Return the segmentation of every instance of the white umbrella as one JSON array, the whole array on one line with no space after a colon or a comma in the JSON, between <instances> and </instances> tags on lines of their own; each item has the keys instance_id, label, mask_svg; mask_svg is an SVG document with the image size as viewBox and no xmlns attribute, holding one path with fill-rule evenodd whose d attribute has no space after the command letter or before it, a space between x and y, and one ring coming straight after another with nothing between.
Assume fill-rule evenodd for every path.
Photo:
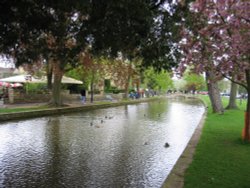
<instances>
[{"instance_id":1,"label":"white umbrella","mask_svg":"<svg viewBox=\"0 0 250 188\"><path fill-rule=\"evenodd\" d=\"M62 83L67 84L83 84L83 82L69 77L63 76L62 79Z\"/></svg>"},{"instance_id":2,"label":"white umbrella","mask_svg":"<svg viewBox=\"0 0 250 188\"><path fill-rule=\"evenodd\" d=\"M1 79L0 80L0 81L4 82L8 82L21 83L45 83L43 80L39 80L39 79L32 77L34 76L28 75L18 75L16 76L9 77Z\"/></svg>"},{"instance_id":3,"label":"white umbrella","mask_svg":"<svg viewBox=\"0 0 250 188\"><path fill-rule=\"evenodd\" d=\"M47 82L47 78L46 77L42 77L40 80L40 78L36 78L30 75L16 75L18 76L14 76L6 78L0 79L0 81L4 82L17 83L45 83ZM63 76L62 81L62 83L69 84L83 84L83 82L69 77Z\"/></svg>"}]
</instances>

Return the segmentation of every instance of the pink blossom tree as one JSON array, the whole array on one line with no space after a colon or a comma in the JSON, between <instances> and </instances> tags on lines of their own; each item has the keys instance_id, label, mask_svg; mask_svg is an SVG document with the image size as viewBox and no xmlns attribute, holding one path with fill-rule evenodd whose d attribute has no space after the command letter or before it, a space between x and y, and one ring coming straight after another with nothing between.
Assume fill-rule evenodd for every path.
<instances>
[{"instance_id":1,"label":"pink blossom tree","mask_svg":"<svg viewBox=\"0 0 250 188\"><path fill-rule=\"evenodd\" d=\"M183 53L183 57L180 69L184 69L188 65L192 65L195 71L200 72L212 73L212 80L217 80L223 77L225 77L234 82L244 87L247 91L248 97L245 115L245 126L242 135L243 139L250 141L250 10L250 1L244 0L197 0L191 4L190 8L194 22L192 28L185 27L183 31L183 39L180 45Z\"/></svg>"}]
</instances>

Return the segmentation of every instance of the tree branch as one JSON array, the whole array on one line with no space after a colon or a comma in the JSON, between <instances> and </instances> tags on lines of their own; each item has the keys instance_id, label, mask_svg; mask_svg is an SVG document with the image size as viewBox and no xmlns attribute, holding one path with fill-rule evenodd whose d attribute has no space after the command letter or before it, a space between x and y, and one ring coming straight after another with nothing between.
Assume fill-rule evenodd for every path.
<instances>
[{"instance_id":1,"label":"tree branch","mask_svg":"<svg viewBox=\"0 0 250 188\"><path fill-rule=\"evenodd\" d=\"M225 74L221 73L223 77L231 81L232 82L237 84L243 87L247 90L248 89L247 85L237 81L233 79Z\"/></svg>"}]
</instances>

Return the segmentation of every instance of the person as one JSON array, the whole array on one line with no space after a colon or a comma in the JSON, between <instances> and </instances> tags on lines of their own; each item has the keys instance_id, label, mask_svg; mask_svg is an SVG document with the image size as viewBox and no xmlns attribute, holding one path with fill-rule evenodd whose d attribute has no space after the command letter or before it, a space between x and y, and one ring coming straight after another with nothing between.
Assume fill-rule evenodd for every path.
<instances>
[{"instance_id":1,"label":"person","mask_svg":"<svg viewBox=\"0 0 250 188\"><path fill-rule=\"evenodd\" d=\"M85 89L82 89L80 92L81 96L81 100L82 104L85 104L86 100L86 93Z\"/></svg>"}]
</instances>

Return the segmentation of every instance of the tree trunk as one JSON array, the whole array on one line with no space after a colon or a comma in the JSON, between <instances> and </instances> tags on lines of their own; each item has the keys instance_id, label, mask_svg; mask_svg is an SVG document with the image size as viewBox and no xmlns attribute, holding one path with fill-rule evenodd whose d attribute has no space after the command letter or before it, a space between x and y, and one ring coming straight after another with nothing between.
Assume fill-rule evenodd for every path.
<instances>
[{"instance_id":1,"label":"tree trunk","mask_svg":"<svg viewBox=\"0 0 250 188\"><path fill-rule=\"evenodd\" d=\"M207 82L208 92L212 107L213 114L214 113L223 113L224 111L221 99L220 92L218 86L218 82L212 79L213 77L214 79L213 73L211 72L206 72L206 76Z\"/></svg>"},{"instance_id":2,"label":"tree trunk","mask_svg":"<svg viewBox=\"0 0 250 188\"><path fill-rule=\"evenodd\" d=\"M142 97L140 91L140 82L139 77L136 81L136 87L137 91L139 94L139 98L141 98Z\"/></svg>"},{"instance_id":3,"label":"tree trunk","mask_svg":"<svg viewBox=\"0 0 250 188\"><path fill-rule=\"evenodd\" d=\"M94 99L94 84L92 79L90 86L91 95L90 102L93 103Z\"/></svg>"},{"instance_id":4,"label":"tree trunk","mask_svg":"<svg viewBox=\"0 0 250 188\"><path fill-rule=\"evenodd\" d=\"M129 87L130 79L130 75L128 75L127 80L125 84L125 97L123 98L127 99L129 94Z\"/></svg>"},{"instance_id":5,"label":"tree trunk","mask_svg":"<svg viewBox=\"0 0 250 188\"><path fill-rule=\"evenodd\" d=\"M54 73L54 80L52 90L52 98L50 104L53 106L62 106L61 88L61 82L63 74L63 72L60 67L60 63L61 62L57 61L53 63Z\"/></svg>"},{"instance_id":6,"label":"tree trunk","mask_svg":"<svg viewBox=\"0 0 250 188\"><path fill-rule=\"evenodd\" d=\"M52 77L53 73L52 64L53 64L51 59L47 60L46 72L47 76L47 87L50 91L52 88Z\"/></svg>"},{"instance_id":7,"label":"tree trunk","mask_svg":"<svg viewBox=\"0 0 250 188\"><path fill-rule=\"evenodd\" d=\"M246 141L250 141L250 70L246 70L246 74L247 88L246 87L248 95L247 100L247 104L245 114L245 122L244 127L242 131L242 139Z\"/></svg>"},{"instance_id":8,"label":"tree trunk","mask_svg":"<svg viewBox=\"0 0 250 188\"><path fill-rule=\"evenodd\" d=\"M232 82L231 81L231 85L230 94L229 103L227 107L225 108L228 109L236 109L238 108L236 102L236 98L237 94L238 86L236 83Z\"/></svg>"},{"instance_id":9,"label":"tree trunk","mask_svg":"<svg viewBox=\"0 0 250 188\"><path fill-rule=\"evenodd\" d=\"M92 70L92 74L91 78L90 89L91 95L90 102L93 103L94 99L94 86L95 74L94 70Z\"/></svg>"}]
</instances>

